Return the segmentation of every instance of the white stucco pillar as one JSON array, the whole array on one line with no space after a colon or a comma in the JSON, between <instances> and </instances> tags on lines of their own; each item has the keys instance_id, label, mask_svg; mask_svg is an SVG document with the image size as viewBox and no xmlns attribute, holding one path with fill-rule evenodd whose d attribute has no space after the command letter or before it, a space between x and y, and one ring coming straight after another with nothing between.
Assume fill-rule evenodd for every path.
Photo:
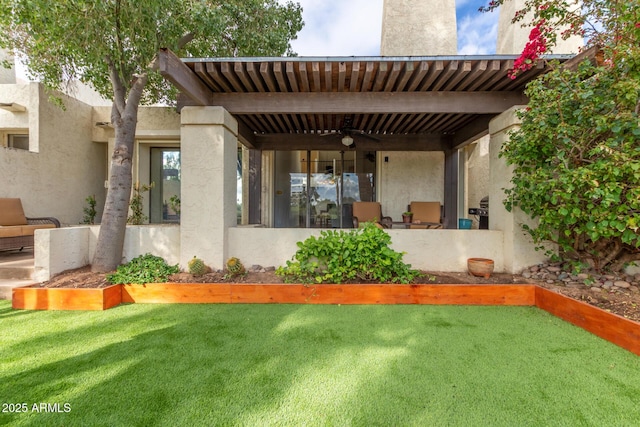
<instances>
[{"instance_id":1,"label":"white stucco pillar","mask_svg":"<svg viewBox=\"0 0 640 427\"><path fill-rule=\"evenodd\" d=\"M189 260L196 256L215 269L222 269L228 256L227 241L227 229L236 225L236 184L237 137L238 129L237 122L223 107L183 107L181 114L181 170L181 267L186 268Z\"/></svg>"},{"instance_id":2,"label":"white stucco pillar","mask_svg":"<svg viewBox=\"0 0 640 427\"><path fill-rule=\"evenodd\" d=\"M503 189L511 187L511 180L513 171L512 167L507 165L504 159L499 157L500 148L509 138L508 133L518 127L521 122L516 115L516 111L525 106L515 106L493 119L489 124L490 140L489 144L490 156L489 213L489 230L502 230L504 238L504 261L505 271L509 273L519 273L525 268L546 261L545 251L535 251L536 246L532 241L528 233L522 229L522 224L532 225L536 222L518 209L508 212L504 206L505 193Z\"/></svg>"}]
</instances>

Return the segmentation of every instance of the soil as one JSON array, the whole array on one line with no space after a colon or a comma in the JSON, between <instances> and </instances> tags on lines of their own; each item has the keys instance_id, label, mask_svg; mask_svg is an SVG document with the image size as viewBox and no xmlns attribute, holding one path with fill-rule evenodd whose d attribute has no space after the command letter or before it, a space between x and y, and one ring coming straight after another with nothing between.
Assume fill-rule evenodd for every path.
<instances>
[{"instance_id":1,"label":"soil","mask_svg":"<svg viewBox=\"0 0 640 427\"><path fill-rule=\"evenodd\" d=\"M536 284L626 318L640 322L640 293L637 289L595 290L584 285L577 285L573 284L563 285L557 282L552 284L539 280L525 278L521 276L503 273L494 273L488 278L476 277L467 273L447 272L423 272L423 275L414 281L415 284ZM275 270L261 268L234 278L227 278L223 272L214 272L199 276L194 276L188 273L181 273L171 276L169 281L177 283L284 283L281 277L275 274ZM98 288L110 286L105 274L91 273L89 266L64 272L54 277L50 281L39 284L38 287L77 288Z\"/></svg>"}]
</instances>

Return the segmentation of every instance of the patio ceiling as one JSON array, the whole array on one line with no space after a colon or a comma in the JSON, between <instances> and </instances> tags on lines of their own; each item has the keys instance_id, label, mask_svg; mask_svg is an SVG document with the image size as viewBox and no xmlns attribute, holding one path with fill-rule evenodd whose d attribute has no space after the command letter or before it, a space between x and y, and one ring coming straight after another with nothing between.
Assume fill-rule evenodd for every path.
<instances>
[{"instance_id":1,"label":"patio ceiling","mask_svg":"<svg viewBox=\"0 0 640 427\"><path fill-rule=\"evenodd\" d=\"M160 72L180 90L179 105L224 106L239 122L241 142L252 148L284 150L301 149L344 149L338 137L321 137L343 127L346 119L350 119L353 127L375 137L378 141L356 135L357 150L447 150L462 146L487 133L489 120L512 106L526 104L527 98L522 94L526 84L547 70L542 62L513 81L507 76L516 56L393 57L261 58L228 58L180 59L167 49L160 52ZM556 55L555 59L565 63L573 55Z\"/></svg>"}]
</instances>

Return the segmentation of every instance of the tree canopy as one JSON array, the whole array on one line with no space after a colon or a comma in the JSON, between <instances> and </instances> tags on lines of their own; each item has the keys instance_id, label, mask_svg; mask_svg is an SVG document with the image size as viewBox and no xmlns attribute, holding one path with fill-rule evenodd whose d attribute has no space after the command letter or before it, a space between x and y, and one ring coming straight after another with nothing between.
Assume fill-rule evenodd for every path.
<instances>
[{"instance_id":1,"label":"tree canopy","mask_svg":"<svg viewBox=\"0 0 640 427\"><path fill-rule=\"evenodd\" d=\"M144 88L142 102L168 101L169 87L158 74L153 73L153 62L159 48L168 48L181 56L269 56L292 55L290 42L302 27L301 8L297 3L289 2L282 5L275 0L63 0L59 1L37 0L6 0L0 7L0 22L5 30L0 33L0 46L16 52L26 63L30 76L52 89L64 89L66 82L77 78L93 87L105 98L115 100L130 91L138 76L148 75L149 81ZM114 88L114 78L122 85L123 94L117 93L120 88Z\"/></svg>"},{"instance_id":2,"label":"tree canopy","mask_svg":"<svg viewBox=\"0 0 640 427\"><path fill-rule=\"evenodd\" d=\"M96 89L103 97L113 100L111 118L115 133L115 148L112 156L108 190L95 254L92 264L93 271L104 272L113 270L121 261L132 182L132 159L139 104L170 100L173 92L156 70L156 55L159 49L168 48L181 56L276 56L292 54L290 42L302 27L301 8L297 3L289 2L282 4L274 0L5 0L0 5L0 24L4 30L0 35L0 46L13 52L27 64L30 74L50 89L64 89L67 82L77 79Z\"/></svg>"},{"instance_id":3,"label":"tree canopy","mask_svg":"<svg viewBox=\"0 0 640 427\"><path fill-rule=\"evenodd\" d=\"M600 49L596 60L584 62L572 70L555 63L551 63L552 71L528 85L526 92L530 99L528 107L519 114L522 126L512 133L501 154L514 168L512 187L506 190L505 206L509 209L517 207L540 221L536 227L527 228L536 242L552 241L558 244L562 255L598 269L618 270L629 262L640 259L640 5L637 1L585 0L581 3L529 0L524 10L518 12L514 20L519 23L526 15L533 18L530 40L514 68L512 78L544 58L540 56L554 45L557 36L579 35L585 38L587 47ZM503 1L492 1L488 8L496 8Z\"/></svg>"}]
</instances>

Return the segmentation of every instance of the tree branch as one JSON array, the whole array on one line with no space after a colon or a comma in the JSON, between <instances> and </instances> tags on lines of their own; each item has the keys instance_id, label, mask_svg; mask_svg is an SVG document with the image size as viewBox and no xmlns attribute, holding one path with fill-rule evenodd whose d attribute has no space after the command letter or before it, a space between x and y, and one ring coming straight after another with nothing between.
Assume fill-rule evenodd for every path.
<instances>
[{"instance_id":1,"label":"tree branch","mask_svg":"<svg viewBox=\"0 0 640 427\"><path fill-rule=\"evenodd\" d=\"M194 39L195 35L194 33L190 32L185 34L178 40L177 45L177 49L181 49Z\"/></svg>"},{"instance_id":2,"label":"tree branch","mask_svg":"<svg viewBox=\"0 0 640 427\"><path fill-rule=\"evenodd\" d=\"M124 85L121 80L118 72L111 58L107 56L105 60L108 64L110 81L114 90L114 104L117 108L121 116L126 108L125 98L126 92Z\"/></svg>"}]
</instances>

